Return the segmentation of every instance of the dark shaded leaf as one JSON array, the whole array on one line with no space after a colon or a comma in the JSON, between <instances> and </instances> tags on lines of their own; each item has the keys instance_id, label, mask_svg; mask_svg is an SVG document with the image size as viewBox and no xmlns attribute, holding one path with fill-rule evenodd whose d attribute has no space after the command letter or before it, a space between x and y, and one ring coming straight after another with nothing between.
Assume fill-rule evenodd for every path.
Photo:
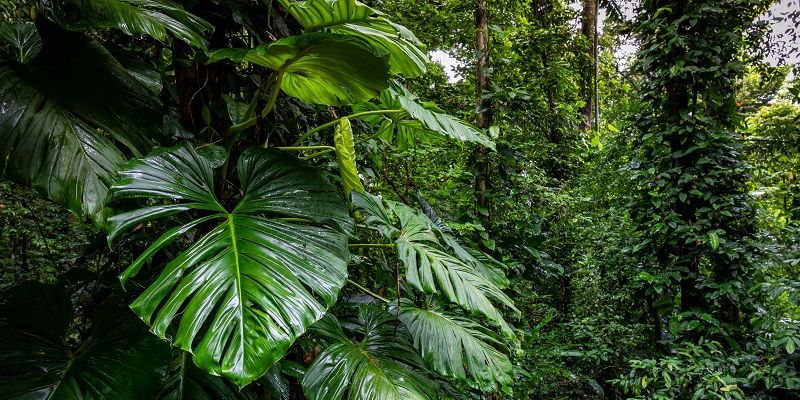
<instances>
[{"instance_id":1,"label":"dark shaded leaf","mask_svg":"<svg viewBox=\"0 0 800 400\"><path fill-rule=\"evenodd\" d=\"M13 288L4 294L6 302L0 310L0 398L68 400L80 399L95 400L111 399L138 400L152 396L163 376L163 367L169 360L169 346L153 337L133 314L115 301L106 302L94 316L91 337L73 353L66 343L67 328L72 318L72 305L62 288L40 284L27 284Z\"/></svg>"}]
</instances>

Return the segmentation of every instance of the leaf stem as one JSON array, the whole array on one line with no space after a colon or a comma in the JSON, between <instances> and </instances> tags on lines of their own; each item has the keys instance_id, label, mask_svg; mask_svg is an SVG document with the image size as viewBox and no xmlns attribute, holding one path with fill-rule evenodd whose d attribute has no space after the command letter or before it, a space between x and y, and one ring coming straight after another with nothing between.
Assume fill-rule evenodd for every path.
<instances>
[{"instance_id":1,"label":"leaf stem","mask_svg":"<svg viewBox=\"0 0 800 400\"><path fill-rule=\"evenodd\" d=\"M394 248L396 244L390 244L370 243L358 243L354 244L348 244L348 247L353 248Z\"/></svg>"},{"instance_id":2,"label":"leaf stem","mask_svg":"<svg viewBox=\"0 0 800 400\"><path fill-rule=\"evenodd\" d=\"M331 151L335 151L335 148L331 146L321 145L319 146L295 146L275 147L275 148L280 150L289 151L298 151L313 150L326 149Z\"/></svg>"},{"instance_id":3,"label":"leaf stem","mask_svg":"<svg viewBox=\"0 0 800 400\"><path fill-rule=\"evenodd\" d=\"M303 157L303 159L309 159L313 158L329 153L334 152L336 148L329 148L331 149L326 149ZM377 132L372 135L358 140L354 142L354 145L357 145L380 136L381 132Z\"/></svg>"},{"instance_id":4,"label":"leaf stem","mask_svg":"<svg viewBox=\"0 0 800 400\"><path fill-rule=\"evenodd\" d=\"M267 104L261 113L261 116L255 116L249 119L238 124L233 125L228 129L228 133L234 133L240 131L249 127L253 125L257 122L259 118L263 118L267 116L274 106L280 91L282 80L282 72L278 72L272 92Z\"/></svg>"},{"instance_id":5,"label":"leaf stem","mask_svg":"<svg viewBox=\"0 0 800 400\"><path fill-rule=\"evenodd\" d=\"M308 131L301 135L293 145L298 145L306 139L315 133L335 125L339 122L340 119L345 118L351 119L366 116L372 115L376 115L395 114L405 112L405 109L393 109L391 110L377 110L361 112L348 115L334 120L314 128Z\"/></svg>"},{"instance_id":6,"label":"leaf stem","mask_svg":"<svg viewBox=\"0 0 800 400\"><path fill-rule=\"evenodd\" d=\"M363 286L359 284L348 278L347 281L349 283L366 293L371 296L388 304L391 302L387 299L375 293Z\"/></svg>"}]
</instances>

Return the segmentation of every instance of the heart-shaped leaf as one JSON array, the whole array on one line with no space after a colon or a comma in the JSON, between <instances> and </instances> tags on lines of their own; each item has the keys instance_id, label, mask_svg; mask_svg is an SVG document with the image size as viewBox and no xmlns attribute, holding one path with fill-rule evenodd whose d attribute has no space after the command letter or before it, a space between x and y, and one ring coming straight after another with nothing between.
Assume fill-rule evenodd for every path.
<instances>
[{"instance_id":1,"label":"heart-shaped leaf","mask_svg":"<svg viewBox=\"0 0 800 400\"><path fill-rule=\"evenodd\" d=\"M280 88L288 95L310 103L335 106L351 104L368 100L375 97L388 86L388 66L386 57L376 54L375 50L361 40L342 35L319 33L310 33L281 39L252 49L217 49L209 55L209 64L226 58L239 62L246 61L272 69L278 72Z\"/></svg>"},{"instance_id":2,"label":"heart-shaped leaf","mask_svg":"<svg viewBox=\"0 0 800 400\"><path fill-rule=\"evenodd\" d=\"M33 23L16 23L4 22L0 24L0 40L4 41L16 50L16 58L20 63L25 63L34 57L41 50L42 44L41 39Z\"/></svg>"},{"instance_id":3,"label":"heart-shaped leaf","mask_svg":"<svg viewBox=\"0 0 800 400\"><path fill-rule=\"evenodd\" d=\"M113 188L113 198L144 197L167 199L169 204L147 207L117 215L109 220L110 240L136 224L191 210L207 215L170 229L150 246L122 275L123 281L136 273L143 263L183 233L213 221L217 221L191 245L168 263L160 275L131 306L159 337L171 336L175 345L193 353L197 365L213 374L227 377L241 387L264 374L285 353L289 346L335 302L347 276L346 266L349 259L346 231L353 228L347 208L333 185L328 182L322 171L280 151L251 148L240 156L237 168L244 194L232 211L227 211L214 195L213 171L209 160L199 155L190 147L181 147L140 161L121 172L122 178Z\"/></svg>"}]
</instances>

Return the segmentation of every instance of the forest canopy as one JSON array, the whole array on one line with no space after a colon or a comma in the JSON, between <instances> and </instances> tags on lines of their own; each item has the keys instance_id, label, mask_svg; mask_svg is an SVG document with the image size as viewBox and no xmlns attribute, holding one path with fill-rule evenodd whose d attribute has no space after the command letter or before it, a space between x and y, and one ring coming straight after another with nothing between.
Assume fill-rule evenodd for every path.
<instances>
[{"instance_id":1,"label":"forest canopy","mask_svg":"<svg viewBox=\"0 0 800 400\"><path fill-rule=\"evenodd\" d=\"M796 0L531 0L430 0L0 0L0 399L241 399L396 400L417 399L800 399L800 3Z\"/></svg>"}]
</instances>

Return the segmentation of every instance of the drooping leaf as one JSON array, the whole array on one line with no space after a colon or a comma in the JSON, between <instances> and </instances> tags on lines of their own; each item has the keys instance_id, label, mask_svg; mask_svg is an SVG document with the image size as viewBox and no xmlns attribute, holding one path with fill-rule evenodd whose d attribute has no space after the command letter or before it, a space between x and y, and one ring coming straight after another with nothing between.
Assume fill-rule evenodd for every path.
<instances>
[{"instance_id":1,"label":"drooping leaf","mask_svg":"<svg viewBox=\"0 0 800 400\"><path fill-rule=\"evenodd\" d=\"M364 188L358 173L355 160L355 147L352 128L350 122L347 118L341 118L334 132L334 140L337 158L345 194L349 197L349 194L354 190L359 192L363 192Z\"/></svg>"},{"instance_id":2,"label":"drooping leaf","mask_svg":"<svg viewBox=\"0 0 800 400\"><path fill-rule=\"evenodd\" d=\"M0 40L5 42L16 50L15 55L18 62L25 63L33 58L41 50L42 44L41 39L33 23L20 23L2 22L0 25Z\"/></svg>"},{"instance_id":3,"label":"drooping leaf","mask_svg":"<svg viewBox=\"0 0 800 400\"><path fill-rule=\"evenodd\" d=\"M343 331L336 318L329 313L312 328L317 334L331 339L333 343L323 350L308 369L302 380L303 391L308 398L314 400L418 400L435 398L436 390L434 383L424 377L418 370L424 365L412 346L409 335L405 328L387 312L372 305L360 306L357 324L360 328L359 333L364 336L359 343L354 343Z\"/></svg>"},{"instance_id":4,"label":"drooping leaf","mask_svg":"<svg viewBox=\"0 0 800 400\"><path fill-rule=\"evenodd\" d=\"M400 222L395 227L385 207L378 207L379 200L370 194L353 195L355 206L367 215L367 226L376 229L394 242L397 256L406 268L406 280L414 288L428 294L440 294L449 301L457 304L467 310L480 313L495 323L507 337L513 337L513 331L493 302L502 304L518 314L512 300L503 292L499 286L472 265L447 252L434 231L434 225L425 215L403 204L394 202L386 202L391 213L397 217Z\"/></svg>"},{"instance_id":5,"label":"drooping leaf","mask_svg":"<svg viewBox=\"0 0 800 400\"><path fill-rule=\"evenodd\" d=\"M153 96L159 96L163 88L161 74L154 65L151 64L147 59L142 57L140 53L119 48L112 48L108 48L115 59L125 68L128 73L148 89Z\"/></svg>"},{"instance_id":6,"label":"drooping leaf","mask_svg":"<svg viewBox=\"0 0 800 400\"><path fill-rule=\"evenodd\" d=\"M382 200L376 196L365 192L351 192L353 205L359 210L364 211L365 223L368 227L379 231L385 237L393 240L395 236L400 231L395 227L395 223L387 210L384 206Z\"/></svg>"},{"instance_id":7,"label":"drooping leaf","mask_svg":"<svg viewBox=\"0 0 800 400\"><path fill-rule=\"evenodd\" d=\"M189 210L208 215L170 229L136 260L121 278L126 279L136 273L143 262L183 233L203 223L218 221L216 225L166 265L162 273L131 306L159 337L171 336L175 345L194 354L194 362L206 371L229 378L241 387L266 373L296 339L334 303L347 275L346 266L349 259L344 231L352 228L347 208L333 185L328 182L322 171L279 151L251 148L240 155L237 170L244 193L232 212L226 211L214 194L213 170L209 160L185 146L137 162L121 173L122 177L112 189L113 198L142 197L167 199L169 204L148 207L114 216L110 221L110 240L134 225ZM304 223L286 222L281 218L308 221Z\"/></svg>"},{"instance_id":8,"label":"drooping leaf","mask_svg":"<svg viewBox=\"0 0 800 400\"><path fill-rule=\"evenodd\" d=\"M385 57L378 54L363 41L343 35L316 33L311 33L285 38L250 49L221 49L213 51L209 56L209 63L216 62L222 59L230 59L237 62L246 61L278 71L281 77L281 88L286 94L309 103L335 106L351 104L368 100L375 97L388 86L388 65Z\"/></svg>"},{"instance_id":9,"label":"drooping leaf","mask_svg":"<svg viewBox=\"0 0 800 400\"><path fill-rule=\"evenodd\" d=\"M355 0L308 0L304 1L280 0L285 9L307 30L323 30L334 33L354 36L364 40L371 45L382 50L388 54L392 73L414 78L425 73L429 58L418 39L404 26L391 22L379 12Z\"/></svg>"},{"instance_id":10,"label":"drooping leaf","mask_svg":"<svg viewBox=\"0 0 800 400\"><path fill-rule=\"evenodd\" d=\"M475 248L466 246L453 235L452 231L446 223L438 216L433 208L421 195L417 194L417 198L423 211L432 224L431 227L438 231L440 237L447 250L448 250L462 261L472 266L476 271L495 285L500 288L507 288L510 283L504 272L507 268L504 264Z\"/></svg>"},{"instance_id":11,"label":"drooping leaf","mask_svg":"<svg viewBox=\"0 0 800 400\"><path fill-rule=\"evenodd\" d=\"M111 139L124 144L131 149L146 149L149 135L157 135L161 126L161 118L157 100L137 81L100 45L82 34L62 30L46 24L39 24L44 44L42 50L24 65L0 54L0 122L0 175L30 186L80 215L91 216L98 223L104 219L100 213L114 175L126 157Z\"/></svg>"},{"instance_id":12,"label":"drooping leaf","mask_svg":"<svg viewBox=\"0 0 800 400\"><path fill-rule=\"evenodd\" d=\"M151 398L163 376L163 366L169 361L169 346L153 337L133 314L116 302L108 302L100 307L92 320L92 330L90 338L76 349L67 345L67 329L73 316L72 304L62 288L40 284L28 284L12 288L5 294L0 317L0 398L6 399L95 400L109 399L134 400Z\"/></svg>"},{"instance_id":13,"label":"drooping leaf","mask_svg":"<svg viewBox=\"0 0 800 400\"><path fill-rule=\"evenodd\" d=\"M404 149L409 148L419 141L430 137L431 133L448 137L459 141L477 143L494 150L494 142L485 134L473 126L462 121L444 112L432 103L419 101L418 97L410 92L397 81L390 83L390 88L383 92L378 97L379 104L367 103L354 104L354 112L370 111L383 109L390 110L402 110L406 112L393 114L392 120L377 115L369 115L358 118L374 126L380 125L381 138L391 142L393 138L399 148Z\"/></svg>"},{"instance_id":14,"label":"drooping leaf","mask_svg":"<svg viewBox=\"0 0 800 400\"><path fill-rule=\"evenodd\" d=\"M179 4L168 0L38 0L38 10L49 19L68 29L117 28L127 34L146 34L162 42L166 41L168 31L177 38L204 50L208 44L203 34L213 30L213 26L202 19L186 11Z\"/></svg>"},{"instance_id":15,"label":"drooping leaf","mask_svg":"<svg viewBox=\"0 0 800 400\"><path fill-rule=\"evenodd\" d=\"M430 367L446 376L461 379L469 378L474 385L484 391L496 391L510 388L513 383L513 371L511 362L503 352L507 350L500 339L494 333L472 321L437 309L420 309L404 298L400 307L400 319L409 330L414 340L414 344Z\"/></svg>"},{"instance_id":16,"label":"drooping leaf","mask_svg":"<svg viewBox=\"0 0 800 400\"><path fill-rule=\"evenodd\" d=\"M493 141L483 133L476 128L444 112L431 103L425 104L420 103L415 95L411 93L403 86L395 82L390 87L389 91L391 95L403 109L405 109L411 117L421 122L423 126L427 129L460 141L478 143L493 150L495 149L495 145Z\"/></svg>"},{"instance_id":17,"label":"drooping leaf","mask_svg":"<svg viewBox=\"0 0 800 400\"><path fill-rule=\"evenodd\" d=\"M153 400L216 400L220 399L231 400L256 400L257 396L249 390L241 390L223 378L209 374L194 365L189 354L179 350L180 354L172 360L164 383L155 396Z\"/></svg>"}]
</instances>

